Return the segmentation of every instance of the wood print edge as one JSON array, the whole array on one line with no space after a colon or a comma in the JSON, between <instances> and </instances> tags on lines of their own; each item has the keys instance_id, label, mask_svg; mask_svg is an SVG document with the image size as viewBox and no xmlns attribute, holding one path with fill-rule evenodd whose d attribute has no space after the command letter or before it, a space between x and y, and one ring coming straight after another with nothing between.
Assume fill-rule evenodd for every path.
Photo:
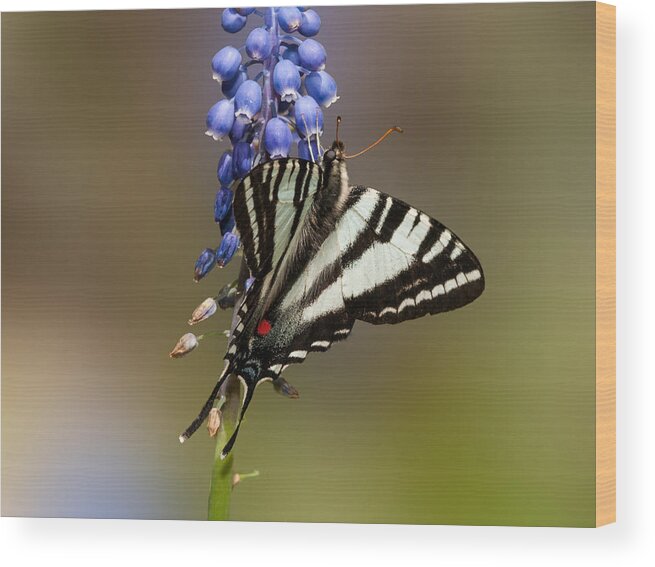
<instances>
[{"instance_id":1,"label":"wood print edge","mask_svg":"<svg viewBox=\"0 0 655 567\"><path fill-rule=\"evenodd\" d=\"M596 2L596 9L596 527L615 522L616 518L616 337L615 332L616 310L615 212L616 188L616 150L615 146L616 110L616 10L614 6Z\"/></svg>"}]
</instances>

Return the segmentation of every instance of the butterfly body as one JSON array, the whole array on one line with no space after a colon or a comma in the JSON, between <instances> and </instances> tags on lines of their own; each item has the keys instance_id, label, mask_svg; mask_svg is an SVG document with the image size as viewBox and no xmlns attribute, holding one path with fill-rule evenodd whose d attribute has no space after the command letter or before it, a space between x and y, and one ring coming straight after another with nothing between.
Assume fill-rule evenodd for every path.
<instances>
[{"instance_id":1,"label":"butterfly body","mask_svg":"<svg viewBox=\"0 0 655 567\"><path fill-rule=\"evenodd\" d=\"M270 161L255 168L236 188L234 199L236 225L242 239L246 264L255 280L237 307L235 324L225 357L225 370L202 412L181 438L185 439L197 429L209 410L223 380L232 372L238 376L245 388L241 416L246 411L256 386L263 381L276 380L289 364L304 362L309 353L328 350L334 343L347 339L356 320L377 324L393 324L423 316L451 310L473 301L485 289L482 268L473 254L451 231L429 216L399 200L371 188L349 185L342 143L336 142L325 154L322 167L312 162L292 158ZM223 450L224 455L232 448L239 427Z\"/></svg>"}]
</instances>

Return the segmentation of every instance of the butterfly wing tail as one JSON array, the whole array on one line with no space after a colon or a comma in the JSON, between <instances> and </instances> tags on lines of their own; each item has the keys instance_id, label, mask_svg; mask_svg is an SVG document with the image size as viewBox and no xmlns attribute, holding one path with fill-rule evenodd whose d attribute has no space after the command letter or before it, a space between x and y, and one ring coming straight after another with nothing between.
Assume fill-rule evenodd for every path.
<instances>
[{"instance_id":1,"label":"butterfly wing tail","mask_svg":"<svg viewBox=\"0 0 655 567\"><path fill-rule=\"evenodd\" d=\"M231 372L231 364L226 362L224 369L210 395L198 415L182 434L179 437L180 443L183 443L193 435L208 416L213 406L215 401L219 394L220 389Z\"/></svg>"}]
</instances>

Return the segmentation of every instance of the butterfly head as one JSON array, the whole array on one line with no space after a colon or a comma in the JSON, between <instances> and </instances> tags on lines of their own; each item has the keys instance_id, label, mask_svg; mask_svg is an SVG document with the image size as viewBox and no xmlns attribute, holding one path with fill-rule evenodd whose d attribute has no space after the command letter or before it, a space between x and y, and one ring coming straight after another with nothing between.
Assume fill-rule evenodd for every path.
<instances>
[{"instance_id":1,"label":"butterfly head","mask_svg":"<svg viewBox=\"0 0 655 567\"><path fill-rule=\"evenodd\" d=\"M326 164L331 163L335 161L342 161L345 157L345 149L344 145L340 140L336 140L332 145L330 149L326 151L323 157L323 163Z\"/></svg>"}]
</instances>

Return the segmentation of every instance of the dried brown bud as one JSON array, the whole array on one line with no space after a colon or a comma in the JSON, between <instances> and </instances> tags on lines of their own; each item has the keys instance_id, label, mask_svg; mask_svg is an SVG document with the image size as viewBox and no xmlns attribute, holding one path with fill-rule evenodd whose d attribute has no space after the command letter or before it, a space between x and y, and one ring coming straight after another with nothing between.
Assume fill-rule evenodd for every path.
<instances>
[{"instance_id":1,"label":"dried brown bud","mask_svg":"<svg viewBox=\"0 0 655 567\"><path fill-rule=\"evenodd\" d=\"M178 358L184 356L193 350L198 346L198 338L192 333L187 333L180 338L171 352L170 357L174 358Z\"/></svg>"},{"instance_id":2,"label":"dried brown bud","mask_svg":"<svg viewBox=\"0 0 655 567\"><path fill-rule=\"evenodd\" d=\"M202 321L212 316L216 311L218 306L214 298L210 297L203 301L193 312L191 317L188 322L189 325L193 325Z\"/></svg>"},{"instance_id":3,"label":"dried brown bud","mask_svg":"<svg viewBox=\"0 0 655 567\"><path fill-rule=\"evenodd\" d=\"M212 408L208 416L207 421L207 429L211 438L216 436L221 424L221 411L217 408Z\"/></svg>"}]
</instances>

